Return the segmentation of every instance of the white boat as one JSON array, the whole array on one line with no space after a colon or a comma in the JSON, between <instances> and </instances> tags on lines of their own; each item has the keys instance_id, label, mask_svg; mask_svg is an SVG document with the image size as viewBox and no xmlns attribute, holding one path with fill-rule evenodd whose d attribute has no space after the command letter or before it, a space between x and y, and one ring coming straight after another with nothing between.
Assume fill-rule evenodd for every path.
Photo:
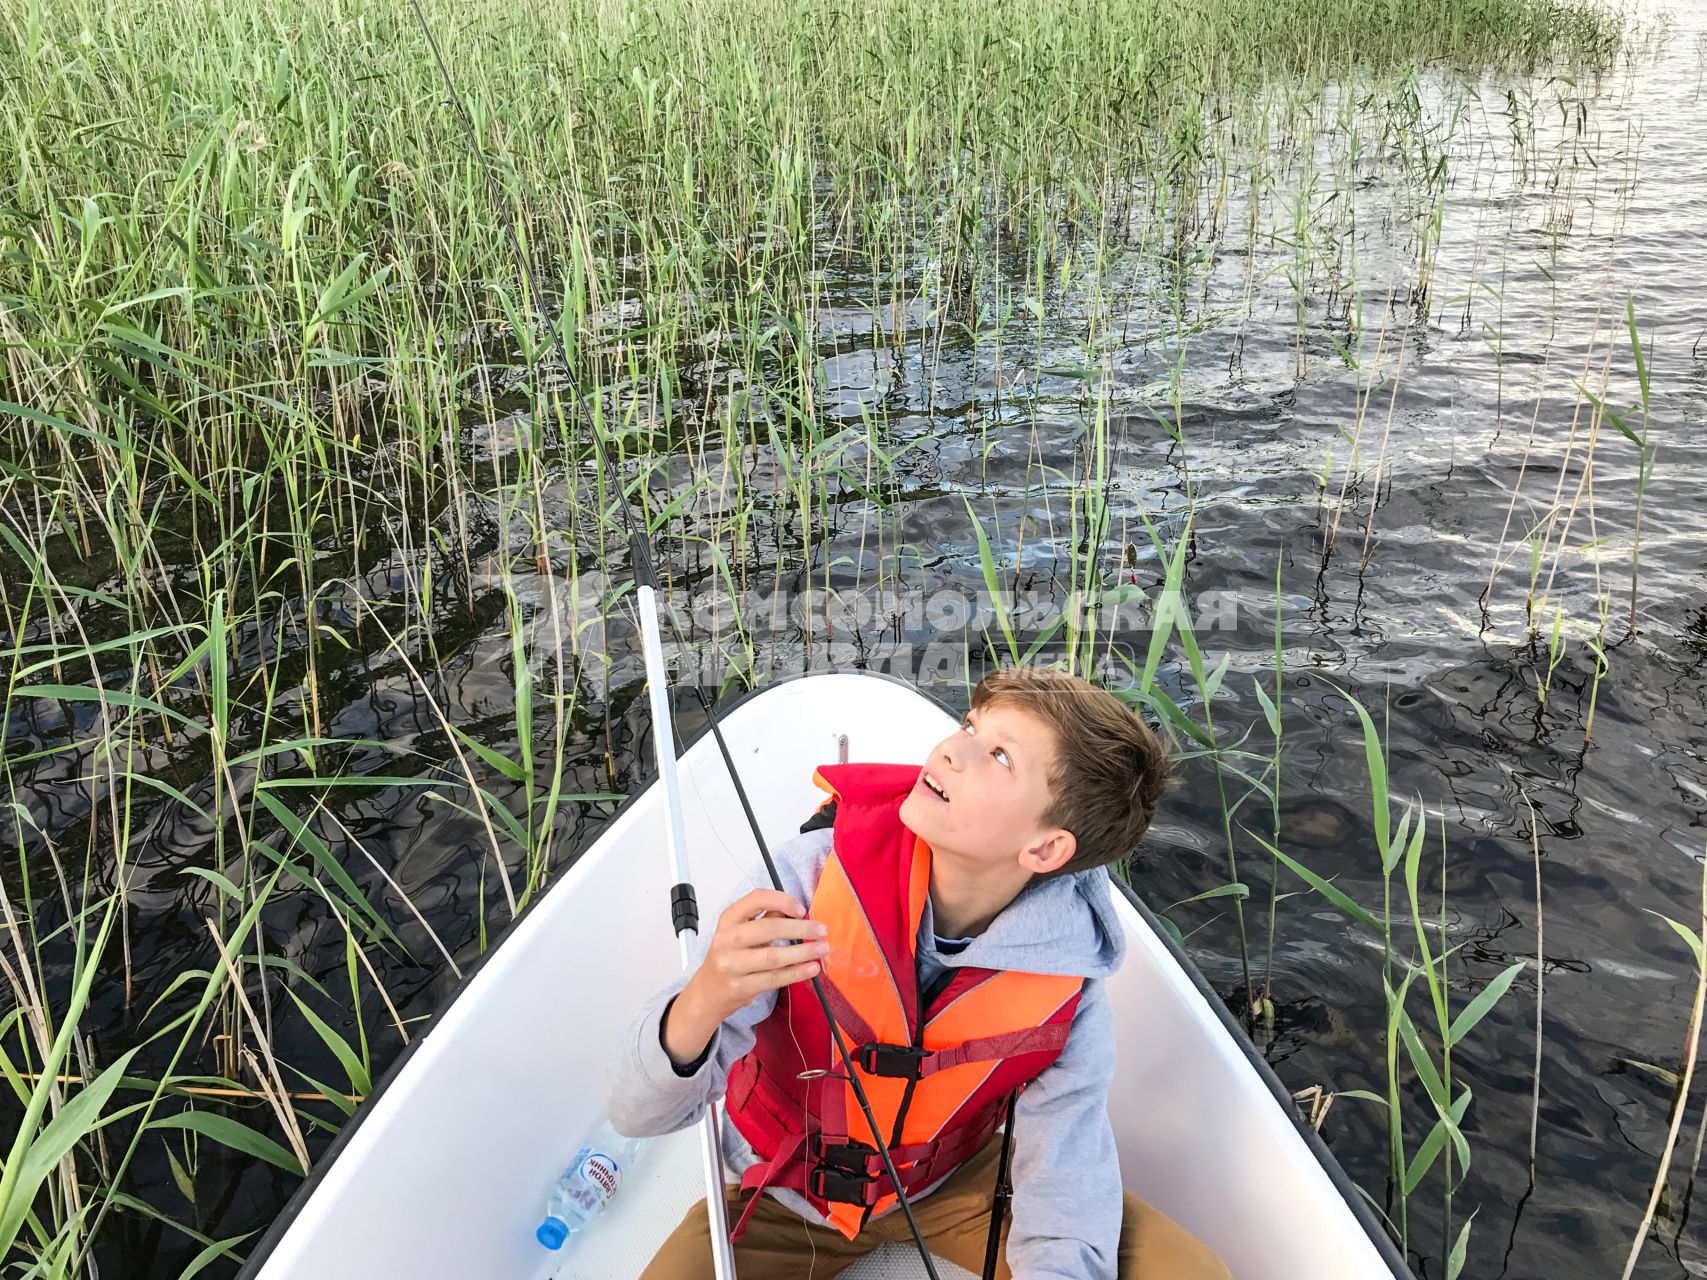
<instances>
[{"instance_id":1,"label":"white boat","mask_svg":"<svg viewBox=\"0 0 1707 1280\"><path fill-rule=\"evenodd\" d=\"M551 1273L533 1236L548 1189L601 1112L604 1072L617 1039L637 1004L680 970L670 921L664 807L658 786L631 797L595 844L516 922L364 1103L247 1261L243 1280L536 1280ZM1196 971L1136 897L1113 887L1131 947L1123 967L1109 985L1120 1065L1109 1103L1125 1185L1215 1248L1238 1280L1414 1280L1401 1257L1317 1136L1300 1123L1282 1087ZM939 703L889 676L837 673L787 679L754 692L723 715L720 723L755 812L773 846L794 833L823 797L810 780L814 765L837 760L919 761L957 722ZM652 1143L601 1220L560 1261L564 1280L626 1280L637 1275L704 1188L697 1127ZM765 883L762 866L714 739L705 733L683 753L680 776L691 867L706 923L737 888ZM926 1274L915 1253L892 1244L843 1274L858 1280L912 1280ZM943 1280L967 1273L939 1263Z\"/></svg>"}]
</instances>

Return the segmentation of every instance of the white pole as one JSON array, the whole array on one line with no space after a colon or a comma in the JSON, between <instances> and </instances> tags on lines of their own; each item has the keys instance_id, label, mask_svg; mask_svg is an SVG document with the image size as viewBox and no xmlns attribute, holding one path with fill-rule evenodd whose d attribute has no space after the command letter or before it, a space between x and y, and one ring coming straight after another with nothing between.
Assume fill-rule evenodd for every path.
<instances>
[{"instance_id":1,"label":"white pole","mask_svg":"<svg viewBox=\"0 0 1707 1280\"><path fill-rule=\"evenodd\" d=\"M652 586L642 583L638 588L638 602L659 780L665 799L667 818L667 846L671 861L673 885L690 885L673 729L657 614L656 595ZM724 1167L720 1141L717 1105L708 1106L701 1123L701 1149L706 1184L709 1225L716 1280L737 1280L724 1196ZM691 963L697 930L684 927L677 934L684 970Z\"/></svg>"}]
</instances>

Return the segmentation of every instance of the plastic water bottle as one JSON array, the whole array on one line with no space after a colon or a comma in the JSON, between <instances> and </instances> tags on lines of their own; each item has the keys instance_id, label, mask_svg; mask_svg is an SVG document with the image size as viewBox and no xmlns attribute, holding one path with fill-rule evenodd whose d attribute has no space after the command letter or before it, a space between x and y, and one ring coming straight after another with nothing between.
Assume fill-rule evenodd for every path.
<instances>
[{"instance_id":1,"label":"plastic water bottle","mask_svg":"<svg viewBox=\"0 0 1707 1280\"><path fill-rule=\"evenodd\" d=\"M536 1239L547 1249L556 1251L581 1233L603 1210L629 1172L644 1140L619 1136L607 1121L602 1121L594 1135L578 1152L551 1191L544 1220L536 1230Z\"/></svg>"}]
</instances>

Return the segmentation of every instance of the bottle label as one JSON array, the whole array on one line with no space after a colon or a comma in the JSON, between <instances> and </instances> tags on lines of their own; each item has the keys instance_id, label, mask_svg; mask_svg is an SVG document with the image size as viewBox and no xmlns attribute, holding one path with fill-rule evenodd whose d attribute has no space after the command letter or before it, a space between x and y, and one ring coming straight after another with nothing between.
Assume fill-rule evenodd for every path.
<instances>
[{"instance_id":1,"label":"bottle label","mask_svg":"<svg viewBox=\"0 0 1707 1280\"><path fill-rule=\"evenodd\" d=\"M583 1154L579 1163L579 1173L584 1180L598 1191L601 1201L610 1199L615 1193L621 1181L621 1168L614 1157L606 1153L589 1150Z\"/></svg>"}]
</instances>

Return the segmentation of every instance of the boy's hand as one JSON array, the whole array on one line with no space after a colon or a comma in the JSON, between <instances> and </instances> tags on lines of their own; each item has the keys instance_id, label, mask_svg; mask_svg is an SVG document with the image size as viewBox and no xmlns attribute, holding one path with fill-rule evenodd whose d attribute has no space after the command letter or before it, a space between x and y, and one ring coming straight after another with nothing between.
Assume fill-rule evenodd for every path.
<instances>
[{"instance_id":1,"label":"boy's hand","mask_svg":"<svg viewBox=\"0 0 1707 1280\"><path fill-rule=\"evenodd\" d=\"M722 1022L761 994L817 975L821 959L828 951L825 926L807 919L805 910L796 899L775 890L759 889L744 895L720 916L704 960L668 1009L661 1036L668 1055L680 1066L698 1059Z\"/></svg>"}]
</instances>

